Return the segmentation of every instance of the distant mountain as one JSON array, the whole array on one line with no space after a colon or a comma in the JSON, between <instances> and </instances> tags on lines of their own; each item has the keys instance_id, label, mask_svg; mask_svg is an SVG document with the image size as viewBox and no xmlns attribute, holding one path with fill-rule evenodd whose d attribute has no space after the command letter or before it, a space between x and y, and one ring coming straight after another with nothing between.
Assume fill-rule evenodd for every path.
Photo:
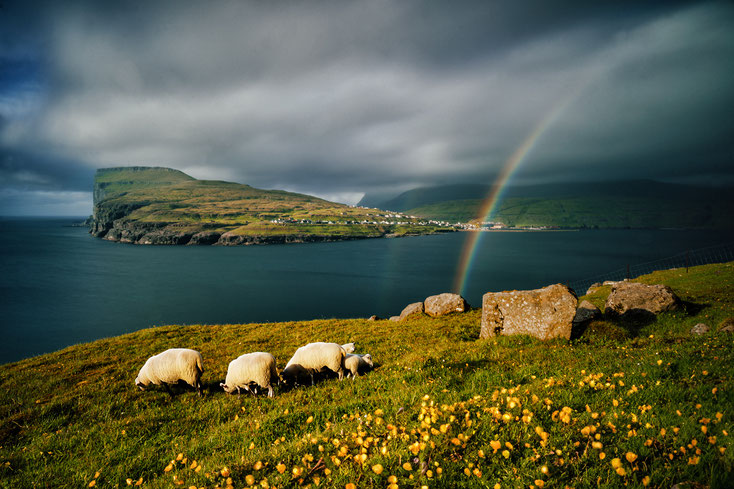
<instances>
[{"instance_id":1,"label":"distant mountain","mask_svg":"<svg viewBox=\"0 0 734 489\"><path fill-rule=\"evenodd\" d=\"M503 190L500 200L489 219L511 226L545 226L578 228L589 227L622 228L675 227L700 228L734 228L734 188L716 188L664 183L648 180L628 180L630 181L592 182L507 187ZM402 212L419 217L457 222L467 222L475 219L483 201L489 193L490 187L486 185L468 184L419 188L404 193L392 199L376 204L382 208Z\"/></svg>"},{"instance_id":2,"label":"distant mountain","mask_svg":"<svg viewBox=\"0 0 734 489\"><path fill-rule=\"evenodd\" d=\"M158 167L122 167L97 170L94 189L94 212L89 231L94 235L108 240L140 244L218 244L225 245L282 243L337 240L412 234L428 234L452 229L374 209L357 208L324 200L312 196L276 190L263 190L232 182L197 180L177 170Z\"/></svg>"}]
</instances>

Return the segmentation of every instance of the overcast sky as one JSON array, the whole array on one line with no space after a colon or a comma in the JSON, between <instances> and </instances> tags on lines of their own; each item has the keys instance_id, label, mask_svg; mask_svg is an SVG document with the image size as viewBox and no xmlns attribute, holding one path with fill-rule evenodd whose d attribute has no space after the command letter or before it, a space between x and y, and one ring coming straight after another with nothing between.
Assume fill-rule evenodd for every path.
<instances>
[{"instance_id":1,"label":"overcast sky","mask_svg":"<svg viewBox=\"0 0 734 489\"><path fill-rule=\"evenodd\" d=\"M490 183L510 155L550 112L558 111L516 173L515 183L579 180L641 178L705 184L734 182L734 3L643 2L391 1L232 1L45 2L0 0L0 214L90 215L93 173L99 167L141 165L174 167L197 178L218 179L312 194L353 204L366 192L392 192L441 183Z\"/></svg>"}]
</instances>

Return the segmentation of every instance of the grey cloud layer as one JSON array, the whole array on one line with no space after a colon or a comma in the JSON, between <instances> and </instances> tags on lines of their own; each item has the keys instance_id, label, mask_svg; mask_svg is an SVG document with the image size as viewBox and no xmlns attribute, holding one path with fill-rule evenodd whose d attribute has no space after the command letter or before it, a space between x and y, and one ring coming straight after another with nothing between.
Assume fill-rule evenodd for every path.
<instances>
[{"instance_id":1,"label":"grey cloud layer","mask_svg":"<svg viewBox=\"0 0 734 489\"><path fill-rule=\"evenodd\" d=\"M614 7L571 3L558 5L481 2L477 5L380 1L372 2L244 3L180 3L128 4L112 9L100 4L44 7L37 58L45 62L46 86L40 107L21 117L7 117L0 125L0 145L6 174L25 172L27 188L78 190L94 167L145 164L176 167L200 178L228 179L266 188L282 188L354 201L362 191L408 188L435 183L476 181L491 178L543 117L566 100L568 104L538 141L518 176L529 181L569 178L686 177L696 174L731 177L734 88L734 7L725 3L655 9L635 2Z\"/></svg>"}]
</instances>

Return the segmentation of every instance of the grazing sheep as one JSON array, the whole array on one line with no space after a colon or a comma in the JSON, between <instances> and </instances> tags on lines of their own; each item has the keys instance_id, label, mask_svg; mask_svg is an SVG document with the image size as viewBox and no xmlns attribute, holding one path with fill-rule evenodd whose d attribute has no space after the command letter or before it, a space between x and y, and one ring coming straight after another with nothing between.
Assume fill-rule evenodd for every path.
<instances>
[{"instance_id":1,"label":"grazing sheep","mask_svg":"<svg viewBox=\"0 0 734 489\"><path fill-rule=\"evenodd\" d=\"M343 380L344 374L344 360L346 356L345 350L341 345L334 343L317 342L308 344L296 350L294 354L287 364L281 375L285 383L295 382L304 374L309 373L312 385L314 384L314 375L323 369L326 368L338 374L339 380Z\"/></svg>"},{"instance_id":2,"label":"grazing sheep","mask_svg":"<svg viewBox=\"0 0 734 489\"><path fill-rule=\"evenodd\" d=\"M344 349L347 354L353 353L355 350L355 343L351 342L352 343L349 343L341 345Z\"/></svg>"},{"instance_id":3,"label":"grazing sheep","mask_svg":"<svg viewBox=\"0 0 734 489\"><path fill-rule=\"evenodd\" d=\"M348 371L347 376L351 374L353 381L356 377L360 372L365 372L373 368L373 362L370 354L347 354L344 362L345 368Z\"/></svg>"},{"instance_id":4,"label":"grazing sheep","mask_svg":"<svg viewBox=\"0 0 734 489\"><path fill-rule=\"evenodd\" d=\"M272 354L263 352L256 352L242 355L229 363L227 374L225 382L220 384L224 391L230 394L236 390L239 396L241 387L250 392L250 384L252 383L264 389L268 388L268 397L273 397L274 393L272 383L278 381L278 376L275 359Z\"/></svg>"},{"instance_id":5,"label":"grazing sheep","mask_svg":"<svg viewBox=\"0 0 734 489\"><path fill-rule=\"evenodd\" d=\"M195 350L180 348L173 348L165 351L149 358L139 372L134 383L142 390L150 384L158 385L163 384L168 391L168 384L174 384L182 380L196 389L199 396L201 396L201 384L200 380L203 369L203 362L201 354Z\"/></svg>"}]
</instances>

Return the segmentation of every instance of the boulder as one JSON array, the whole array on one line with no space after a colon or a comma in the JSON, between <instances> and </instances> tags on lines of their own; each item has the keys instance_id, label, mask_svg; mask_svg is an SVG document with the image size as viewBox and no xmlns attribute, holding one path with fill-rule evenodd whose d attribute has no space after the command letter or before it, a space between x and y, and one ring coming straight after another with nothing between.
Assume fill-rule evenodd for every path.
<instances>
[{"instance_id":1,"label":"boulder","mask_svg":"<svg viewBox=\"0 0 734 489\"><path fill-rule=\"evenodd\" d=\"M443 316L444 315L455 312L464 312L469 309L469 305L463 297L458 294L448 293L442 293L442 294L431 296L425 299L424 304L425 313L433 317Z\"/></svg>"},{"instance_id":2,"label":"boulder","mask_svg":"<svg viewBox=\"0 0 734 489\"><path fill-rule=\"evenodd\" d=\"M423 302L417 302L408 305L404 308L399 317L399 321L403 321L424 315L424 306Z\"/></svg>"},{"instance_id":3,"label":"boulder","mask_svg":"<svg viewBox=\"0 0 734 489\"><path fill-rule=\"evenodd\" d=\"M653 285L631 282L619 282L613 286L605 304L605 313L613 317L623 317L656 315L662 312L678 308L680 300L670 287L659 284Z\"/></svg>"},{"instance_id":4,"label":"boulder","mask_svg":"<svg viewBox=\"0 0 734 489\"><path fill-rule=\"evenodd\" d=\"M572 322L575 324L579 324L584 323L591 320L599 318L602 314L599 308L587 300L584 300L578 307L574 318Z\"/></svg>"},{"instance_id":5,"label":"boulder","mask_svg":"<svg viewBox=\"0 0 734 489\"><path fill-rule=\"evenodd\" d=\"M561 284L557 284L534 290L488 293L483 296L480 338L486 338L498 335L509 335L526 334L544 340L560 337L570 339L572 327L572 322L576 314L577 304L577 297L570 288Z\"/></svg>"},{"instance_id":6,"label":"boulder","mask_svg":"<svg viewBox=\"0 0 734 489\"><path fill-rule=\"evenodd\" d=\"M702 335L709 332L711 328L707 325L703 323L699 323L692 327L690 331L691 334L696 335Z\"/></svg>"},{"instance_id":7,"label":"boulder","mask_svg":"<svg viewBox=\"0 0 734 489\"><path fill-rule=\"evenodd\" d=\"M719 326L718 332L730 333L734 333L734 317L728 317L721 322Z\"/></svg>"},{"instance_id":8,"label":"boulder","mask_svg":"<svg viewBox=\"0 0 734 489\"><path fill-rule=\"evenodd\" d=\"M391 321L397 322L400 321L400 316L392 316L388 319Z\"/></svg>"},{"instance_id":9,"label":"boulder","mask_svg":"<svg viewBox=\"0 0 734 489\"><path fill-rule=\"evenodd\" d=\"M381 319L380 317L376 315L372 315L366 320L371 321L376 321Z\"/></svg>"}]
</instances>

